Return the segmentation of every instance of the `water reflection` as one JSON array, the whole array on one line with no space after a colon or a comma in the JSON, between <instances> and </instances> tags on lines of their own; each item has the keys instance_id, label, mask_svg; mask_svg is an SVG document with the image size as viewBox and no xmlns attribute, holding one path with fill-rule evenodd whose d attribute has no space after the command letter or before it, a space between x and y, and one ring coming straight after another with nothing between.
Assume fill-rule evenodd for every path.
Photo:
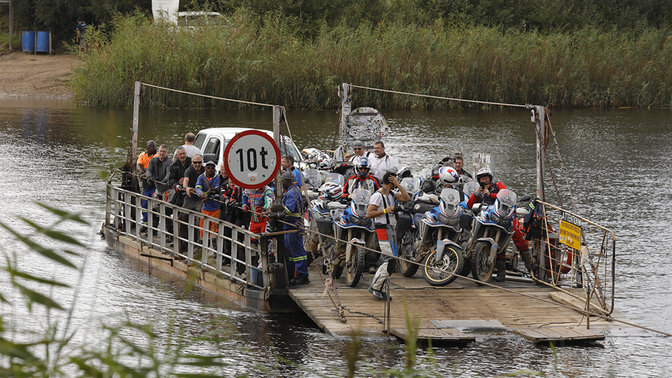
<instances>
[{"instance_id":1,"label":"water reflection","mask_svg":"<svg viewBox=\"0 0 672 378\"><path fill-rule=\"evenodd\" d=\"M207 305L207 296L196 291L187 295L171 280L148 275L119 254L109 250L97 235L104 211L104 184L96 172L118 166L125 160L131 119L130 110L96 110L76 107L66 102L41 103L30 100L1 100L0 105L0 145L7 159L0 169L1 217L20 230L28 229L12 217L25 216L48 222L49 216L32 202L36 201L83 212L93 225L89 228L72 228L72 233L89 241L85 250L86 266L82 277L64 277L74 285L81 285L74 318L78 342L96 343L97 324L127 313L135 321L155 321L159 330L167 335L179 329L186 337L207 334L219 335L219 341L197 345L198 350L231 351L221 374L256 372L266 375L344 375L347 340L322 334L306 317L269 315L242 312L235 306L214 307ZM668 111L556 111L551 118L564 156L564 165L581 214L599 221L616 231L618 238L617 308L637 323L672 331L672 319L668 316L672 294L672 263L665 245L672 237L672 188L669 184L669 168L672 161L672 127ZM417 172L426 172L433 163L455 149L463 152L469 170L470 155L478 151L492 153L496 177L521 195L535 192L534 136L527 111L463 111L397 111L384 113L392 127L387 151ZM655 337L611 337L601 344L603 348L580 346L557 349L557 372L554 352L513 336L501 339L481 339L468 346L419 351L424 368L436 375L493 375L527 369L547 374L584 375L666 375L672 365L666 357L669 353L669 340ZM271 111L226 111L208 110L142 110L139 140L154 139L175 148L187 132L214 126L239 126L271 129ZM338 119L334 111L294 112L287 114L297 146L333 149ZM362 375L380 375L387 368L404 366L403 344L378 338L363 340L360 364ZM30 255L20 255L20 260L34 274L63 274L58 268ZM15 320L24 316L19 307L1 306L0 311ZM60 301L72 301L72 295L66 291L55 293ZM15 245L4 231L0 236L0 245ZM6 280L0 280L0 290L6 290Z\"/></svg>"}]
</instances>

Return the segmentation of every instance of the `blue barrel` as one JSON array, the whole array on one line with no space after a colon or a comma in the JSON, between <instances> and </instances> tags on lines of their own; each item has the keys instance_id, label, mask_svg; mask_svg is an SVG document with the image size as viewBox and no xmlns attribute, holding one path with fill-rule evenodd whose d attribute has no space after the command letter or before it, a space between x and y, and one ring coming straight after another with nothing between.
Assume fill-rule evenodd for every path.
<instances>
[{"instance_id":1,"label":"blue barrel","mask_svg":"<svg viewBox=\"0 0 672 378\"><path fill-rule=\"evenodd\" d=\"M45 31L38 31L37 34L35 50L38 52L44 52L48 53L49 51L49 32Z\"/></svg>"},{"instance_id":2,"label":"blue barrel","mask_svg":"<svg viewBox=\"0 0 672 378\"><path fill-rule=\"evenodd\" d=\"M34 52L35 48L35 32L33 31L22 31L22 51L25 52Z\"/></svg>"}]
</instances>

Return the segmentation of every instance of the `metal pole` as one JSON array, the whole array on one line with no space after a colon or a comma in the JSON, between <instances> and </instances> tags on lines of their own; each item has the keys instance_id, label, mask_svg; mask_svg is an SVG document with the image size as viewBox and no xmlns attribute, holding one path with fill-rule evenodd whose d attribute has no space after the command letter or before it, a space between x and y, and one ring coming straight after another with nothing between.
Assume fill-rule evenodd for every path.
<instances>
[{"instance_id":1,"label":"metal pole","mask_svg":"<svg viewBox=\"0 0 672 378\"><path fill-rule=\"evenodd\" d=\"M537 170L537 196L543 201L545 201L544 184L543 180L544 164L543 160L544 154L545 126L544 128L545 116L545 110L543 106L534 106L535 114L532 121L535 123L536 135L536 148Z\"/></svg>"},{"instance_id":2,"label":"metal pole","mask_svg":"<svg viewBox=\"0 0 672 378\"><path fill-rule=\"evenodd\" d=\"M10 0L9 3L9 51L12 51L12 45L13 25L13 0Z\"/></svg>"},{"instance_id":3,"label":"metal pole","mask_svg":"<svg viewBox=\"0 0 672 378\"><path fill-rule=\"evenodd\" d=\"M133 118L131 140L129 149L129 153L127 159L127 164L130 170L135 171L135 161L137 157L138 126L139 122L139 112L141 89L141 82L137 81L135 83L134 95Z\"/></svg>"},{"instance_id":4,"label":"metal pole","mask_svg":"<svg viewBox=\"0 0 672 378\"><path fill-rule=\"evenodd\" d=\"M278 147L280 146L280 126L281 110L280 106L274 105L273 108L273 130L274 138L275 142ZM281 189L280 176L280 170L275 178L275 192L276 198L280 198L282 193Z\"/></svg>"},{"instance_id":5,"label":"metal pole","mask_svg":"<svg viewBox=\"0 0 672 378\"><path fill-rule=\"evenodd\" d=\"M341 109L341 114L339 134L339 143L341 148L341 152L344 158L346 153L346 148L343 135L347 122L347 118L350 112L351 105L349 102L349 84L343 82L342 86Z\"/></svg>"}]
</instances>

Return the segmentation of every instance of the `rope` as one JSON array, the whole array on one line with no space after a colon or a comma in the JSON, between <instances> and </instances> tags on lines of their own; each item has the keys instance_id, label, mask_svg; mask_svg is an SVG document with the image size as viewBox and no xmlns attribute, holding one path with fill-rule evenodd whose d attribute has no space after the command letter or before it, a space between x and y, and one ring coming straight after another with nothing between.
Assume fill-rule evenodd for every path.
<instances>
[{"instance_id":1,"label":"rope","mask_svg":"<svg viewBox=\"0 0 672 378\"><path fill-rule=\"evenodd\" d=\"M231 102L250 105L269 107L274 107L275 105L250 101L240 100L209 95L191 92L169 88L145 83L141 83L141 85L148 87L179 93L201 97Z\"/></svg>"},{"instance_id":2,"label":"rope","mask_svg":"<svg viewBox=\"0 0 672 378\"><path fill-rule=\"evenodd\" d=\"M440 96L428 95L406 92L383 89L363 86L351 84L348 85L353 88L358 88L368 90L377 91L395 94L412 96L451 101L471 103L487 105L503 106L521 108L527 108L531 105L527 104L525 105L486 101L472 100Z\"/></svg>"}]
</instances>

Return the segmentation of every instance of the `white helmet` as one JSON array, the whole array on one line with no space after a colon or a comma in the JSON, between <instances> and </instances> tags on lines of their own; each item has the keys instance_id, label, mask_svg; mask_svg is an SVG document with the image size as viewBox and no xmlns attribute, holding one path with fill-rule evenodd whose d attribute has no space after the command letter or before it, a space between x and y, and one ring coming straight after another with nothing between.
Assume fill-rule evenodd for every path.
<instances>
[{"instance_id":1,"label":"white helmet","mask_svg":"<svg viewBox=\"0 0 672 378\"><path fill-rule=\"evenodd\" d=\"M439 182L444 185L448 185L453 186L460 184L460 176L454 168L450 167L441 167L438 172L439 176Z\"/></svg>"},{"instance_id":2,"label":"white helmet","mask_svg":"<svg viewBox=\"0 0 672 378\"><path fill-rule=\"evenodd\" d=\"M490 177L490 180L491 184L494 180L494 176L490 168L486 167L483 167L479 169L476 175L476 180L479 181L481 177L488 176Z\"/></svg>"},{"instance_id":3,"label":"white helmet","mask_svg":"<svg viewBox=\"0 0 672 378\"><path fill-rule=\"evenodd\" d=\"M326 182L321 186L319 187L318 191L322 193L326 199L337 200L341 198L343 194L343 190L341 186L336 183L332 182Z\"/></svg>"}]
</instances>

